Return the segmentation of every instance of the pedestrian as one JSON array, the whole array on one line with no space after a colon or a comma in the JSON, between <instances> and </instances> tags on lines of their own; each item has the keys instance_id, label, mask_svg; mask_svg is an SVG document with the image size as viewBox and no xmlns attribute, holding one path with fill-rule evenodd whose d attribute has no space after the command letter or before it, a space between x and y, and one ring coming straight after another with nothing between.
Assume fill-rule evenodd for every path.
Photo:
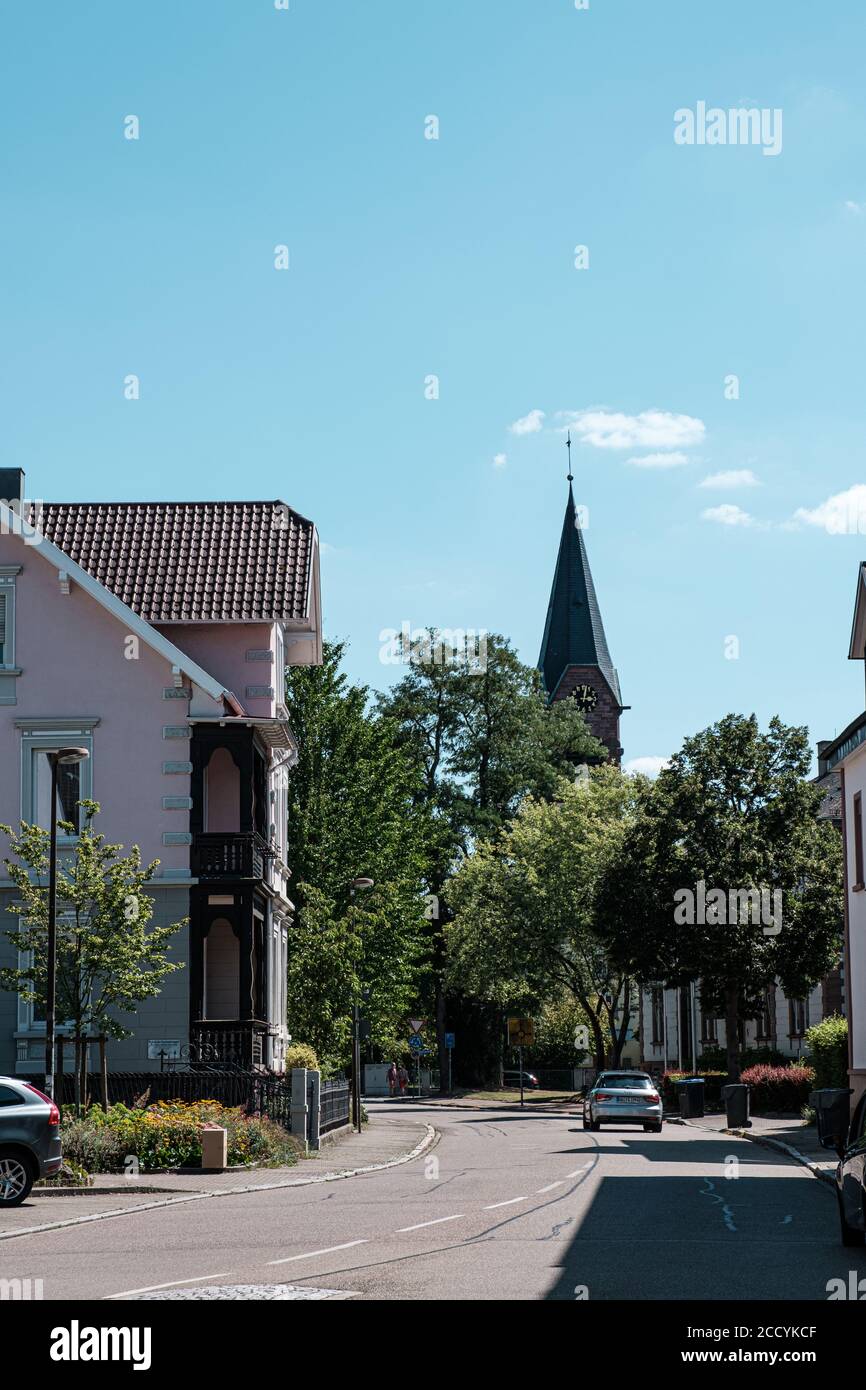
<instances>
[{"instance_id":1,"label":"pedestrian","mask_svg":"<svg viewBox=\"0 0 866 1390\"><path fill-rule=\"evenodd\" d=\"M387 1072L387 1079L390 1097L395 1098L398 1084L398 1070L394 1061L392 1061Z\"/></svg>"},{"instance_id":2,"label":"pedestrian","mask_svg":"<svg viewBox=\"0 0 866 1390\"><path fill-rule=\"evenodd\" d=\"M408 1072L402 1063L398 1071L398 1078L401 1098L406 1095L406 1088L408 1084L409 1078Z\"/></svg>"}]
</instances>

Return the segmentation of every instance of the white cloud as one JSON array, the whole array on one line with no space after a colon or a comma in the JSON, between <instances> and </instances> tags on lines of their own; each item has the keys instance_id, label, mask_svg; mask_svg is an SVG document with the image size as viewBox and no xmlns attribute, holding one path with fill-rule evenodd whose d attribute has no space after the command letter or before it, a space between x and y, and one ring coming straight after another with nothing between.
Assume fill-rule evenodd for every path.
<instances>
[{"instance_id":1,"label":"white cloud","mask_svg":"<svg viewBox=\"0 0 866 1390\"><path fill-rule=\"evenodd\" d=\"M702 480L698 487L706 489L713 489L724 490L759 486L759 478L749 469L723 471L709 475Z\"/></svg>"},{"instance_id":2,"label":"white cloud","mask_svg":"<svg viewBox=\"0 0 866 1390\"><path fill-rule=\"evenodd\" d=\"M652 755L648 755L627 760L624 766L625 773L641 774L655 778L664 767L669 765L670 759Z\"/></svg>"},{"instance_id":3,"label":"white cloud","mask_svg":"<svg viewBox=\"0 0 866 1390\"><path fill-rule=\"evenodd\" d=\"M569 426L585 442L599 448L635 448L678 449L701 443L705 434L705 423L694 417L653 409L634 415L600 409L565 413Z\"/></svg>"},{"instance_id":4,"label":"white cloud","mask_svg":"<svg viewBox=\"0 0 866 1390\"><path fill-rule=\"evenodd\" d=\"M689 464L688 456L681 452L674 452L670 453L655 453L642 456L628 458L627 463L636 467L647 469L666 469L680 467Z\"/></svg>"},{"instance_id":5,"label":"white cloud","mask_svg":"<svg viewBox=\"0 0 866 1390\"><path fill-rule=\"evenodd\" d=\"M794 513L794 521L826 530L830 534L866 534L866 484L854 484L845 491L833 495L814 509L800 508Z\"/></svg>"},{"instance_id":6,"label":"white cloud","mask_svg":"<svg viewBox=\"0 0 866 1390\"><path fill-rule=\"evenodd\" d=\"M545 417L545 412L539 409L533 409L525 416L515 421L508 427L510 432L516 435L523 435L540 432L543 427L542 423Z\"/></svg>"},{"instance_id":7,"label":"white cloud","mask_svg":"<svg viewBox=\"0 0 866 1390\"><path fill-rule=\"evenodd\" d=\"M866 209L866 204L852 200L846 200L845 204L845 208L856 215L862 215Z\"/></svg>"},{"instance_id":8,"label":"white cloud","mask_svg":"<svg viewBox=\"0 0 866 1390\"><path fill-rule=\"evenodd\" d=\"M507 463L507 455L504 453L497 453L493 459L493 466L498 469L504 468Z\"/></svg>"},{"instance_id":9,"label":"white cloud","mask_svg":"<svg viewBox=\"0 0 866 1390\"><path fill-rule=\"evenodd\" d=\"M752 516L734 504L722 504L717 507L706 509L701 513L702 519L717 522L724 525L731 526L749 527L756 524Z\"/></svg>"}]
</instances>

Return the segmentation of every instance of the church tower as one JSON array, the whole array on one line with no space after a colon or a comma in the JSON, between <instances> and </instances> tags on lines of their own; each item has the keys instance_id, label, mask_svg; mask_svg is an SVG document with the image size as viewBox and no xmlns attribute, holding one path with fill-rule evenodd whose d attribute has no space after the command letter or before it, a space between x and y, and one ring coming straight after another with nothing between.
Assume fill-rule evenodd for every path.
<instances>
[{"instance_id":1,"label":"church tower","mask_svg":"<svg viewBox=\"0 0 866 1390\"><path fill-rule=\"evenodd\" d=\"M581 527L581 518L575 506L572 487L570 440L569 436L568 499L538 665L550 703L568 698L577 700L591 732L609 748L611 761L619 766L623 751L620 743L619 718L625 707L622 702L618 677L610 656Z\"/></svg>"}]
</instances>

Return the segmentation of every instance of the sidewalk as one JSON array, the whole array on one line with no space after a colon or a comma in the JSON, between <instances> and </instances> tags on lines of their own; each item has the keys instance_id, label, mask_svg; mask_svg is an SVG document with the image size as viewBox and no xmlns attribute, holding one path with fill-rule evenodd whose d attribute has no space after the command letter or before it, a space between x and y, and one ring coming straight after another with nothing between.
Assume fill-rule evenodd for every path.
<instances>
[{"instance_id":1,"label":"sidewalk","mask_svg":"<svg viewBox=\"0 0 866 1390\"><path fill-rule=\"evenodd\" d=\"M821 1147L815 1125L805 1125L800 1118L783 1119L753 1116L751 1129L728 1129L725 1115L708 1115L699 1119L683 1120L673 1114L666 1120L723 1133L727 1133L747 1138L755 1142L790 1153L809 1166L816 1175L825 1181L833 1183L838 1159L834 1153Z\"/></svg>"},{"instance_id":2,"label":"sidewalk","mask_svg":"<svg viewBox=\"0 0 866 1390\"><path fill-rule=\"evenodd\" d=\"M25 1203L0 1215L0 1239L18 1234L117 1215L133 1210L277 1187L301 1187L396 1165L427 1150L435 1142L436 1133L422 1116L372 1116L360 1135L351 1132L323 1146L320 1155L305 1159L290 1167L238 1169L217 1174L185 1173L158 1173L127 1179L117 1174L95 1175L92 1188L71 1190L34 1188Z\"/></svg>"}]
</instances>

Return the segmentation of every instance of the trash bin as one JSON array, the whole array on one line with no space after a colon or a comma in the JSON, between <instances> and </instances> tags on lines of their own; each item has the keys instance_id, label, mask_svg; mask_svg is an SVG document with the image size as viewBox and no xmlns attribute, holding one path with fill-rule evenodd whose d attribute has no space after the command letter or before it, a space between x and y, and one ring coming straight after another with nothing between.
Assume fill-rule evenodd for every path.
<instances>
[{"instance_id":1,"label":"trash bin","mask_svg":"<svg viewBox=\"0 0 866 1390\"><path fill-rule=\"evenodd\" d=\"M203 1170L222 1171L227 1167L227 1129L212 1123L205 1123L201 1128L200 1133L202 1152L202 1160L201 1165Z\"/></svg>"},{"instance_id":2,"label":"trash bin","mask_svg":"<svg viewBox=\"0 0 866 1390\"><path fill-rule=\"evenodd\" d=\"M824 1088L809 1093L809 1104L816 1110L816 1115L819 1141L822 1147L836 1151L839 1146L844 1143L850 1124L850 1097L853 1093L850 1088Z\"/></svg>"},{"instance_id":3,"label":"trash bin","mask_svg":"<svg viewBox=\"0 0 866 1390\"><path fill-rule=\"evenodd\" d=\"M690 1078L677 1083L680 1113L682 1118L696 1118L703 1117L705 1113L704 1103L705 1089L705 1083L704 1078Z\"/></svg>"},{"instance_id":4,"label":"trash bin","mask_svg":"<svg viewBox=\"0 0 866 1390\"><path fill-rule=\"evenodd\" d=\"M726 1122L729 1128L751 1128L750 1111L750 1087L746 1084L738 1083L725 1085L722 1089L721 1093L726 1109Z\"/></svg>"}]
</instances>

